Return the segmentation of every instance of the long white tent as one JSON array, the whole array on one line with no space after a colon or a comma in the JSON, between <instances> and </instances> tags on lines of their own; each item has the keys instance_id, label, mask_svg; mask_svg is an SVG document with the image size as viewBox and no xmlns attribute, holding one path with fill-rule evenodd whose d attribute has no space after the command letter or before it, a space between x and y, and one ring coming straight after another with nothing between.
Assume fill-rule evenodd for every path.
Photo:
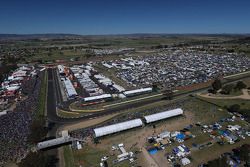
<instances>
[{"instance_id":1,"label":"long white tent","mask_svg":"<svg viewBox=\"0 0 250 167\"><path fill-rule=\"evenodd\" d=\"M172 117L179 115L182 115L183 114L183 110L180 108L176 108L178 109L175 109L167 111L154 114L146 116L144 116L144 117L146 121L146 123L149 123L161 120Z\"/></svg>"},{"instance_id":2,"label":"long white tent","mask_svg":"<svg viewBox=\"0 0 250 167\"><path fill-rule=\"evenodd\" d=\"M77 93L74 87L71 82L68 78L66 78L63 80L66 92L69 99L73 98L78 95L77 94Z\"/></svg>"},{"instance_id":3,"label":"long white tent","mask_svg":"<svg viewBox=\"0 0 250 167\"><path fill-rule=\"evenodd\" d=\"M131 90L123 92L124 95L127 96L131 96L138 95L146 93L148 93L152 92L152 88L148 87L150 88L142 88L134 90Z\"/></svg>"},{"instance_id":4,"label":"long white tent","mask_svg":"<svg viewBox=\"0 0 250 167\"><path fill-rule=\"evenodd\" d=\"M105 94L101 95L89 97L84 98L84 101L87 102L98 100L102 100L110 98L112 98L112 95L110 94Z\"/></svg>"},{"instance_id":5,"label":"long white tent","mask_svg":"<svg viewBox=\"0 0 250 167\"><path fill-rule=\"evenodd\" d=\"M45 141L41 142L40 141L37 145L37 148L38 150L54 146L62 144L69 142L73 140L74 139L68 136L66 136L58 138Z\"/></svg>"},{"instance_id":6,"label":"long white tent","mask_svg":"<svg viewBox=\"0 0 250 167\"><path fill-rule=\"evenodd\" d=\"M128 121L115 124L94 129L95 135L95 137L99 137L118 132L126 130L133 128L142 126L143 124L141 120L142 119L136 119Z\"/></svg>"}]
</instances>

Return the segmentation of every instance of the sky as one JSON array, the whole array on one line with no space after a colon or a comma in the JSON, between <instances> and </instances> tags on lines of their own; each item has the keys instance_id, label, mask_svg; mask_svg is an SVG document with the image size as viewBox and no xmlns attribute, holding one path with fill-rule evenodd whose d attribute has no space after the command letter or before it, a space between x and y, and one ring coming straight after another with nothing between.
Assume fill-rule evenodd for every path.
<instances>
[{"instance_id":1,"label":"sky","mask_svg":"<svg viewBox=\"0 0 250 167\"><path fill-rule=\"evenodd\" d=\"M149 33L238 33L250 33L250 0L31 0L2 0L0 3L0 34L30 34L53 33L65 33L87 35L114 34Z\"/></svg>"}]
</instances>

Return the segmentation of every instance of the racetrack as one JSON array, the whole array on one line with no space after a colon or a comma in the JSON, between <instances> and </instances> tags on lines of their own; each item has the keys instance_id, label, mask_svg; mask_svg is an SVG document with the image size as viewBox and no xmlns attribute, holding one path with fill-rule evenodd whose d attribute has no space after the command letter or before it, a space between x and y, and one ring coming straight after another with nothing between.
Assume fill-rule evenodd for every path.
<instances>
[{"instance_id":1,"label":"racetrack","mask_svg":"<svg viewBox=\"0 0 250 167\"><path fill-rule=\"evenodd\" d=\"M58 81L56 71L56 69L54 69L48 68L48 85L47 106L47 116L49 121L54 122L60 124L67 124L78 123L82 121L99 117L115 113L121 112L125 110L142 106L146 104L148 104L156 102L161 100L158 95L157 98L144 98L140 100L135 100L136 102L131 103L127 103L115 104L111 106L106 106L104 110L99 112L95 112L79 118L63 118L58 116L57 113L57 109L62 101L62 99ZM207 90L210 87L205 87L207 88L203 88L187 92L176 94L173 97L174 100L178 100L178 99L186 97L193 94L202 92ZM228 83L232 83L237 81L241 79L247 78L250 76L244 76L244 77L227 82Z\"/></svg>"}]
</instances>

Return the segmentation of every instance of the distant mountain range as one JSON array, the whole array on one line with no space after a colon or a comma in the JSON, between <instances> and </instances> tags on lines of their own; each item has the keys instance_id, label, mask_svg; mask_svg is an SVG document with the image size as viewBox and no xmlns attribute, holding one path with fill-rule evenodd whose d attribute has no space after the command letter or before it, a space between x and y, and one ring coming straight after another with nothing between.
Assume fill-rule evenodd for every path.
<instances>
[{"instance_id":1,"label":"distant mountain range","mask_svg":"<svg viewBox=\"0 0 250 167\"><path fill-rule=\"evenodd\" d=\"M72 38L81 37L81 35L71 34L0 34L0 39L3 40L19 40L36 39L52 39L59 38L57 39L64 38Z\"/></svg>"}]
</instances>

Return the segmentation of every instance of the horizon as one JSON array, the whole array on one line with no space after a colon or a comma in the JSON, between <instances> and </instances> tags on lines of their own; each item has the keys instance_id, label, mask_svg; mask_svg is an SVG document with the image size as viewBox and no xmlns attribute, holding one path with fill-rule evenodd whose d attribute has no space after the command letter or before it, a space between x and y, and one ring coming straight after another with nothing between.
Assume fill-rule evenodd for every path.
<instances>
[{"instance_id":1,"label":"horizon","mask_svg":"<svg viewBox=\"0 0 250 167\"><path fill-rule=\"evenodd\" d=\"M168 35L172 36L192 35L225 35L244 35L250 35L250 32L238 33L149 33L136 33L113 34L83 34L65 33L50 33L44 32L46 33L0 33L0 35L12 35L21 36L44 35L64 35L81 36L118 36L137 35Z\"/></svg>"}]
</instances>

